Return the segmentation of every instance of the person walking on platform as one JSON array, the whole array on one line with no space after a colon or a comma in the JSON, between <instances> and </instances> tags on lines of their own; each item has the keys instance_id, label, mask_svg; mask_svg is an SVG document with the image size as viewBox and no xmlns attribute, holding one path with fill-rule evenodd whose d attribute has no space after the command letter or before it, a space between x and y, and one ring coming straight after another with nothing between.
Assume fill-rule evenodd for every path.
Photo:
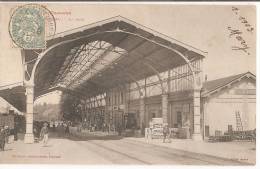
<instances>
[{"instance_id":1,"label":"person walking on platform","mask_svg":"<svg viewBox=\"0 0 260 169\"><path fill-rule=\"evenodd\" d=\"M48 126L47 128L48 124L46 123L44 123L44 125L41 130L41 135L40 133L42 140L43 138L43 146L47 146L48 138Z\"/></svg>"}]
</instances>

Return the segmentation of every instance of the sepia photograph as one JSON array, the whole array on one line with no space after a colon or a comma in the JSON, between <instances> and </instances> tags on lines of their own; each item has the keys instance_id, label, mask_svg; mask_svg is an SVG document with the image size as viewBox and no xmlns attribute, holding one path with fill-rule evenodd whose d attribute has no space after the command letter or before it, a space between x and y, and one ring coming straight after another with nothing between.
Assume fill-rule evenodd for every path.
<instances>
[{"instance_id":1,"label":"sepia photograph","mask_svg":"<svg viewBox=\"0 0 260 169\"><path fill-rule=\"evenodd\" d=\"M0 158L0 169L2 164L23 164L102 165L130 165L235 166L256 166L256 33L256 4L207 4L135 3L128 4L120 3L68 3L62 2L16 3L0 3Z\"/></svg>"}]
</instances>

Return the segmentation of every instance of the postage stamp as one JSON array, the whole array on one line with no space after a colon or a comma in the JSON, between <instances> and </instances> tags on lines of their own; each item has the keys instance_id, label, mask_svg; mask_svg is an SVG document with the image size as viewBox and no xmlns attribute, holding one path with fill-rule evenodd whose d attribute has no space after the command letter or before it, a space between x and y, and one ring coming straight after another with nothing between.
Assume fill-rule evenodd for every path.
<instances>
[{"instance_id":1,"label":"postage stamp","mask_svg":"<svg viewBox=\"0 0 260 169\"><path fill-rule=\"evenodd\" d=\"M46 48L46 37L51 35L55 33L55 24L54 17L52 17L52 15L49 10L48 10L44 7L40 5L32 4L29 4L18 7L16 10L15 9L11 17L9 25L9 32L12 39L15 44L19 47L25 49L42 49Z\"/></svg>"}]
</instances>

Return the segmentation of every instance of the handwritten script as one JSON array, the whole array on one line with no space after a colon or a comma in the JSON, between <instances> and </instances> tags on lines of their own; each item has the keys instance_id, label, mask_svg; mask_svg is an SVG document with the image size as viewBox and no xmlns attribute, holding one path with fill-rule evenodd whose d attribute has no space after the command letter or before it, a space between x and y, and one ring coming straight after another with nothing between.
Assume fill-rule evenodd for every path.
<instances>
[{"instance_id":1,"label":"handwritten script","mask_svg":"<svg viewBox=\"0 0 260 169\"><path fill-rule=\"evenodd\" d=\"M244 32L241 30L240 29L229 26L227 28L229 32L229 38L233 38L237 40L239 45L235 45L231 46L231 49L237 51L242 51L248 55L250 55L249 48L250 48L248 44L244 38L244 36L243 38ZM232 9L233 13L237 16L239 21L243 26L245 28L246 32L253 33L254 29L254 28L248 21L245 17L240 15L240 11L239 8L235 7L232 7Z\"/></svg>"},{"instance_id":2,"label":"handwritten script","mask_svg":"<svg viewBox=\"0 0 260 169\"><path fill-rule=\"evenodd\" d=\"M242 36L243 34L243 32L238 29L235 29L231 27L228 27L229 32L230 30L229 34L229 38L234 38L241 43L239 44L241 45L237 46L235 45L230 48L233 50L239 50L244 52L249 55L250 55L249 51L247 50L250 48Z\"/></svg>"},{"instance_id":3,"label":"handwritten script","mask_svg":"<svg viewBox=\"0 0 260 169\"><path fill-rule=\"evenodd\" d=\"M240 10L236 7L232 7L232 12L233 10L234 14L238 16L239 21L243 24L247 31L252 33L254 30L253 26L249 23L247 19L239 14L240 12Z\"/></svg>"}]
</instances>

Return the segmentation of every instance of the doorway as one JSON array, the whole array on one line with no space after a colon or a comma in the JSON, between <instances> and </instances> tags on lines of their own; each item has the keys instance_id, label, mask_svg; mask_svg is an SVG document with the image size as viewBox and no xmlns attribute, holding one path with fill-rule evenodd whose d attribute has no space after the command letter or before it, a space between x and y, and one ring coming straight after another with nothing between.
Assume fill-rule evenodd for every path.
<instances>
[{"instance_id":1,"label":"doorway","mask_svg":"<svg viewBox=\"0 0 260 169\"><path fill-rule=\"evenodd\" d=\"M177 114L177 125L178 127L182 127L182 112L178 111Z\"/></svg>"}]
</instances>

